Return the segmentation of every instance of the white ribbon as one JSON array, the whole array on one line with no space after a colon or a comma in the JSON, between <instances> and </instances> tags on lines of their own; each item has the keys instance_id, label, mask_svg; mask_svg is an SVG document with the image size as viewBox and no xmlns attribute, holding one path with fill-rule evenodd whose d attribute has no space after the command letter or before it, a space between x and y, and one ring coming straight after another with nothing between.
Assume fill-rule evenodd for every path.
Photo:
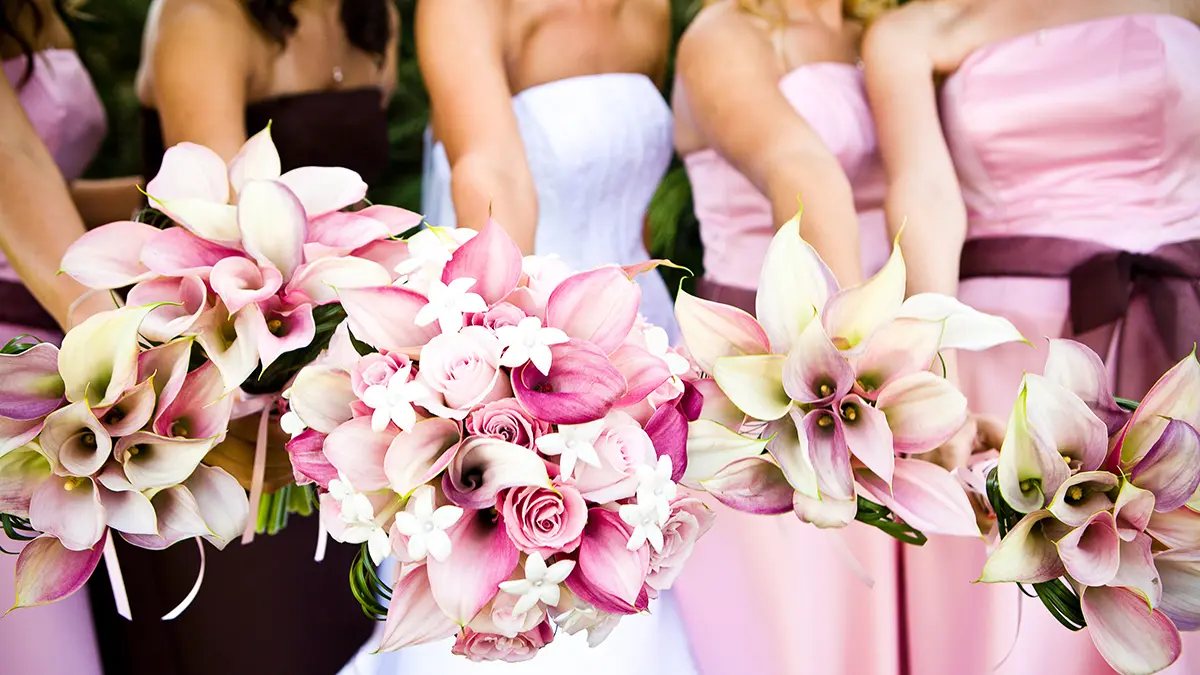
<instances>
[{"instance_id":1,"label":"white ribbon","mask_svg":"<svg viewBox=\"0 0 1200 675\"><path fill-rule=\"evenodd\" d=\"M123 578L118 559L114 541L114 532L109 530L104 547L103 556L114 598L115 607L119 615L128 620L132 621L131 609L127 591Z\"/></svg>"},{"instance_id":2,"label":"white ribbon","mask_svg":"<svg viewBox=\"0 0 1200 675\"><path fill-rule=\"evenodd\" d=\"M197 578L190 592L177 607L162 617L162 620L167 621L175 619L183 613L190 605L198 594L205 574L206 560L206 555L202 539L196 536L195 540L198 546L200 557L200 566Z\"/></svg>"}]
</instances>

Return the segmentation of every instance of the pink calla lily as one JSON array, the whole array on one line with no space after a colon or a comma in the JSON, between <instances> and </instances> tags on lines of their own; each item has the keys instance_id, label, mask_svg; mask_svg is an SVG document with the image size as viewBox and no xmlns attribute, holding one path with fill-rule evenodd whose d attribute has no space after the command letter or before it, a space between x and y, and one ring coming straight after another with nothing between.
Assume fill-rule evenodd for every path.
<instances>
[{"instance_id":1,"label":"pink calla lily","mask_svg":"<svg viewBox=\"0 0 1200 675\"><path fill-rule=\"evenodd\" d=\"M552 364L548 374L542 374L531 362L513 371L512 388L520 404L538 419L555 424L580 424L604 418L627 390L625 379L600 348L588 342L573 339L568 342L551 346Z\"/></svg>"},{"instance_id":2,"label":"pink calla lily","mask_svg":"<svg viewBox=\"0 0 1200 675\"><path fill-rule=\"evenodd\" d=\"M297 484L313 482L323 489L328 490L329 482L339 476L337 470L324 454L324 443L327 436L313 429L307 429L287 443L286 447Z\"/></svg>"},{"instance_id":3,"label":"pink calla lily","mask_svg":"<svg viewBox=\"0 0 1200 675\"><path fill-rule=\"evenodd\" d=\"M356 172L340 167L316 167L310 166L293 169L279 176L277 180L296 195L308 217L315 218L337 211L362 201L366 194L367 186Z\"/></svg>"},{"instance_id":4,"label":"pink calla lily","mask_svg":"<svg viewBox=\"0 0 1200 675\"><path fill-rule=\"evenodd\" d=\"M1182 508L1169 512L1154 512L1149 519L1145 531L1167 547L1177 549L1187 549L1200 548L1200 513L1195 512L1188 508Z\"/></svg>"},{"instance_id":5,"label":"pink calla lily","mask_svg":"<svg viewBox=\"0 0 1200 675\"><path fill-rule=\"evenodd\" d=\"M1150 449L1132 469L1131 480L1134 484L1153 493L1155 497L1155 511L1170 511L1184 506L1200 486L1200 433L1188 423L1177 419L1171 419L1167 424L1159 438Z\"/></svg>"},{"instance_id":6,"label":"pink calla lily","mask_svg":"<svg viewBox=\"0 0 1200 675\"><path fill-rule=\"evenodd\" d=\"M112 289L126 287L150 278L155 274L140 260L141 248L161 231L148 224L129 221L111 223L85 233L69 247L62 260L62 270L85 286L96 289Z\"/></svg>"},{"instance_id":7,"label":"pink calla lily","mask_svg":"<svg viewBox=\"0 0 1200 675\"><path fill-rule=\"evenodd\" d=\"M840 349L853 350L896 316L904 299L906 267L899 246L894 246L888 261L875 275L862 284L841 290L830 297L821 312L821 320Z\"/></svg>"},{"instance_id":8,"label":"pink calla lily","mask_svg":"<svg viewBox=\"0 0 1200 675\"><path fill-rule=\"evenodd\" d=\"M64 399L65 387L58 370L59 349L51 343L40 343L18 355L0 354L0 416L15 421L39 420L59 408Z\"/></svg>"},{"instance_id":9,"label":"pink calla lily","mask_svg":"<svg viewBox=\"0 0 1200 675\"><path fill-rule=\"evenodd\" d=\"M350 256L337 256L313 260L299 267L285 290L284 297L289 300L299 294L316 304L325 304L337 301L339 289L366 288L386 286L391 283L392 278L387 268L377 262L365 258Z\"/></svg>"},{"instance_id":10,"label":"pink calla lily","mask_svg":"<svg viewBox=\"0 0 1200 675\"><path fill-rule=\"evenodd\" d=\"M1127 423L1117 442L1117 452L1122 467L1132 467L1142 460L1151 450L1166 430L1170 420L1179 420L1188 424L1194 429L1200 428L1200 363L1194 351L1162 376L1142 401Z\"/></svg>"},{"instance_id":11,"label":"pink calla lily","mask_svg":"<svg viewBox=\"0 0 1200 675\"><path fill-rule=\"evenodd\" d=\"M250 318L250 329L254 335L253 339L258 349L258 355L264 370L277 360L282 354L306 347L313 342L316 332L316 328L311 304L306 303L293 307L284 307L278 298L272 298L265 302L248 307L244 310Z\"/></svg>"},{"instance_id":12,"label":"pink calla lily","mask_svg":"<svg viewBox=\"0 0 1200 675\"><path fill-rule=\"evenodd\" d=\"M392 491L401 495L408 495L419 486L432 480L450 460L452 449L459 441L461 436L458 424L451 420L439 418L433 418L426 420L418 421L411 432L401 433L394 438L387 449L383 462L383 467Z\"/></svg>"},{"instance_id":13,"label":"pink calla lily","mask_svg":"<svg viewBox=\"0 0 1200 675\"><path fill-rule=\"evenodd\" d=\"M144 534L122 533L122 537L135 546L152 550L161 550L167 548L180 541L196 537L206 537L213 534L205 523L199 504L191 492L183 485L176 485L157 492L151 500L157 519L156 534Z\"/></svg>"},{"instance_id":14,"label":"pink calla lily","mask_svg":"<svg viewBox=\"0 0 1200 675\"><path fill-rule=\"evenodd\" d=\"M152 503L148 497L135 489L125 476L119 464L110 462L96 478L97 486L101 503L104 507L107 525L111 528L125 533L153 535L157 533L157 519Z\"/></svg>"},{"instance_id":15,"label":"pink calla lily","mask_svg":"<svg viewBox=\"0 0 1200 675\"><path fill-rule=\"evenodd\" d=\"M430 557L426 564L431 589L435 600L446 616L459 625L465 625L497 594L499 583L508 579L518 565L519 551L507 535L505 525L494 513L486 510L465 513L447 532L451 542L450 555L442 562Z\"/></svg>"},{"instance_id":16,"label":"pink calla lily","mask_svg":"<svg viewBox=\"0 0 1200 675\"><path fill-rule=\"evenodd\" d=\"M300 199L286 186L280 182L268 180L256 180L246 184L241 191L237 208L237 218L243 246L248 253L253 256L260 266L274 268L280 272L284 280L289 280L295 270L303 261L303 246L307 238L307 216Z\"/></svg>"},{"instance_id":17,"label":"pink calla lily","mask_svg":"<svg viewBox=\"0 0 1200 675\"><path fill-rule=\"evenodd\" d=\"M209 309L208 290L203 280L196 276L161 277L142 282L132 288L127 295L127 303L134 306L156 303L161 305L148 314L140 326L140 333L148 339L159 342L167 342L191 330L205 310Z\"/></svg>"},{"instance_id":18,"label":"pink calla lily","mask_svg":"<svg viewBox=\"0 0 1200 675\"><path fill-rule=\"evenodd\" d=\"M248 139L229 163L228 178L230 185L236 193L240 193L245 185L251 181L278 178L281 173L281 161L277 150L272 141L270 133L270 123L265 128Z\"/></svg>"},{"instance_id":19,"label":"pink calla lily","mask_svg":"<svg viewBox=\"0 0 1200 675\"><path fill-rule=\"evenodd\" d=\"M436 641L453 635L459 627L444 614L434 597L430 584L427 567L423 564L409 567L403 571L394 586L379 651L386 652Z\"/></svg>"},{"instance_id":20,"label":"pink calla lily","mask_svg":"<svg viewBox=\"0 0 1200 675\"><path fill-rule=\"evenodd\" d=\"M1112 495L1118 488L1120 481L1118 477L1108 472L1081 472L1065 480L1054 495L1047 508L1060 522L1072 527L1084 526L1095 514L1112 510L1117 502Z\"/></svg>"},{"instance_id":21,"label":"pink calla lily","mask_svg":"<svg viewBox=\"0 0 1200 675\"><path fill-rule=\"evenodd\" d=\"M34 528L48 535L56 537L65 548L75 551L83 551L96 545L104 536L106 519L98 488L91 478L52 475L42 482L32 495L29 508L30 522Z\"/></svg>"},{"instance_id":22,"label":"pink calla lily","mask_svg":"<svg viewBox=\"0 0 1200 675\"><path fill-rule=\"evenodd\" d=\"M147 192L152 203L174 220L200 237L217 242L235 242L239 239L236 207L229 205L229 187L225 163L215 152L203 146L186 142L173 146L165 151L158 174L147 185Z\"/></svg>"},{"instance_id":23,"label":"pink calla lily","mask_svg":"<svg viewBox=\"0 0 1200 675\"><path fill-rule=\"evenodd\" d=\"M42 452L51 463L55 473L61 476L89 476L100 470L111 455L113 447L111 437L86 403L81 401L69 405L50 414L39 437L39 444Z\"/></svg>"},{"instance_id":24,"label":"pink calla lily","mask_svg":"<svg viewBox=\"0 0 1200 675\"><path fill-rule=\"evenodd\" d=\"M672 471L671 480L678 481L685 475L688 463L687 445L688 437L688 420L675 406L663 405L654 412L646 423L644 429L654 445L657 456L669 456L672 461Z\"/></svg>"},{"instance_id":25,"label":"pink calla lily","mask_svg":"<svg viewBox=\"0 0 1200 675\"><path fill-rule=\"evenodd\" d=\"M911 319L898 319L879 328L865 344L861 352L852 358L857 385L863 390L864 395L873 401L878 395L879 391L900 378L918 372L929 371L936 360L944 329L943 323Z\"/></svg>"},{"instance_id":26,"label":"pink calla lily","mask_svg":"<svg viewBox=\"0 0 1200 675\"><path fill-rule=\"evenodd\" d=\"M945 379L923 370L897 379L878 392L876 403L878 410L885 414L896 452L919 453L933 450L948 440L960 429L967 419L967 403L965 397Z\"/></svg>"},{"instance_id":27,"label":"pink calla lily","mask_svg":"<svg viewBox=\"0 0 1200 675\"><path fill-rule=\"evenodd\" d=\"M356 213L336 211L309 220L309 242L323 245L338 255L343 255L373 242L386 239L392 234L386 224L361 212Z\"/></svg>"},{"instance_id":28,"label":"pink calla lily","mask_svg":"<svg viewBox=\"0 0 1200 675\"><path fill-rule=\"evenodd\" d=\"M223 306L219 304L202 315L197 327L196 341L204 350L205 354L221 373L226 392L236 390L253 373L259 362L255 313L258 307L251 305L231 317Z\"/></svg>"},{"instance_id":29,"label":"pink calla lily","mask_svg":"<svg viewBox=\"0 0 1200 675\"><path fill-rule=\"evenodd\" d=\"M1089 348L1073 340L1055 339L1049 341L1048 355L1043 372L1044 377L1060 385L1075 394L1106 424L1110 435L1116 433L1131 415L1117 405L1109 385L1108 374L1101 359Z\"/></svg>"},{"instance_id":30,"label":"pink calla lily","mask_svg":"<svg viewBox=\"0 0 1200 675\"><path fill-rule=\"evenodd\" d=\"M992 583L999 582L1038 583L1060 578L1066 571L1055 544L1044 532L1044 527L1047 522L1053 523L1054 518L1050 511L1034 511L1023 517L1011 531L1004 537L985 563L980 581Z\"/></svg>"},{"instance_id":31,"label":"pink calla lily","mask_svg":"<svg viewBox=\"0 0 1200 675\"><path fill-rule=\"evenodd\" d=\"M160 413L174 401L188 373L193 342L193 338L180 338L164 344L144 350L138 355L137 380L151 382L157 402L156 411Z\"/></svg>"},{"instance_id":32,"label":"pink calla lily","mask_svg":"<svg viewBox=\"0 0 1200 675\"><path fill-rule=\"evenodd\" d=\"M466 277L477 280L470 291L481 296L490 307L503 300L517 287L522 275L522 256L519 248L496 222L490 219L477 235L455 250L450 260L445 264L441 277L442 282L448 284L454 279Z\"/></svg>"},{"instance_id":33,"label":"pink calla lily","mask_svg":"<svg viewBox=\"0 0 1200 675\"><path fill-rule=\"evenodd\" d=\"M339 289L338 296L347 315L351 333L358 339L379 349L400 352L425 344L440 331L436 323L423 327L415 326L415 315L429 302L426 297L409 289L392 286L384 286L376 288Z\"/></svg>"},{"instance_id":34,"label":"pink calla lily","mask_svg":"<svg viewBox=\"0 0 1200 675\"><path fill-rule=\"evenodd\" d=\"M212 362L207 362L186 376L174 400L155 417L153 432L163 437L197 439L219 439L223 437L232 413L233 396L224 395L221 374Z\"/></svg>"},{"instance_id":35,"label":"pink calla lily","mask_svg":"<svg viewBox=\"0 0 1200 675\"><path fill-rule=\"evenodd\" d=\"M1139 533L1133 540L1120 542L1120 560L1117 573L1107 585L1115 587L1123 587L1135 592L1144 598L1151 609L1160 607L1163 595L1163 589L1160 576L1155 564L1150 536Z\"/></svg>"},{"instance_id":36,"label":"pink calla lily","mask_svg":"<svg viewBox=\"0 0 1200 675\"><path fill-rule=\"evenodd\" d=\"M153 377L149 377L130 389L111 407L95 412L110 437L118 437L128 435L144 427L154 416L156 402Z\"/></svg>"},{"instance_id":37,"label":"pink calla lily","mask_svg":"<svg viewBox=\"0 0 1200 675\"><path fill-rule=\"evenodd\" d=\"M465 509L477 510L490 508L496 504L497 494L504 489L523 486L535 486L550 487L550 479L544 462L537 453L527 448L494 438L478 436L469 438L462 443L454 454L442 482L443 491L452 503Z\"/></svg>"},{"instance_id":38,"label":"pink calla lily","mask_svg":"<svg viewBox=\"0 0 1200 675\"><path fill-rule=\"evenodd\" d=\"M159 232L143 246L140 253L142 264L157 274L164 277L197 276L206 279L210 278L212 268L221 260L233 257L245 257L241 251L200 237L183 228L169 228Z\"/></svg>"},{"instance_id":39,"label":"pink calla lily","mask_svg":"<svg viewBox=\"0 0 1200 675\"><path fill-rule=\"evenodd\" d=\"M42 420L24 421L16 421L0 417L0 457L24 446L37 438L42 429L44 424Z\"/></svg>"},{"instance_id":40,"label":"pink calla lily","mask_svg":"<svg viewBox=\"0 0 1200 675\"><path fill-rule=\"evenodd\" d=\"M1154 564L1160 576L1162 596L1161 603L1158 608L1172 620L1180 631L1193 631L1200 630L1200 549L1176 549L1159 553L1154 556Z\"/></svg>"},{"instance_id":41,"label":"pink calla lily","mask_svg":"<svg viewBox=\"0 0 1200 675\"><path fill-rule=\"evenodd\" d=\"M213 446L215 439L170 438L147 432L138 432L119 439L113 451L114 456L121 464L130 483L139 491L143 490L168 487L182 483L193 473L200 462Z\"/></svg>"},{"instance_id":42,"label":"pink calla lily","mask_svg":"<svg viewBox=\"0 0 1200 675\"><path fill-rule=\"evenodd\" d=\"M1124 675L1149 675L1163 670L1178 659L1182 648L1179 632L1163 611L1149 609L1144 598L1127 588L1094 587L1084 589L1080 595L1083 613L1094 644L1105 660L1116 670Z\"/></svg>"},{"instance_id":43,"label":"pink calla lily","mask_svg":"<svg viewBox=\"0 0 1200 675\"><path fill-rule=\"evenodd\" d=\"M32 495L39 485L51 475L51 466L44 456L30 446L0 455L0 512L27 519Z\"/></svg>"},{"instance_id":44,"label":"pink calla lily","mask_svg":"<svg viewBox=\"0 0 1200 675\"><path fill-rule=\"evenodd\" d=\"M357 417L335 428L325 440L325 454L330 463L343 475L358 492L371 492L388 487L388 479L383 467L389 446L398 433L394 426L383 432L373 432L370 417Z\"/></svg>"},{"instance_id":45,"label":"pink calla lily","mask_svg":"<svg viewBox=\"0 0 1200 675\"><path fill-rule=\"evenodd\" d=\"M619 267L608 266L570 276L558 285L551 294L546 307L546 325L560 329L572 338L589 342L597 347L605 354L611 353L619 347L632 328L637 318L641 297L640 285L628 278Z\"/></svg>"},{"instance_id":46,"label":"pink calla lily","mask_svg":"<svg viewBox=\"0 0 1200 675\"><path fill-rule=\"evenodd\" d=\"M595 507L588 510L588 520L577 555L577 564L565 583L571 592L600 611L616 614L633 614L645 608L643 591L649 560L649 546L643 546L635 551L628 550L627 545L631 531L630 526L621 520L616 511Z\"/></svg>"},{"instance_id":47,"label":"pink calla lily","mask_svg":"<svg viewBox=\"0 0 1200 675\"><path fill-rule=\"evenodd\" d=\"M812 320L796 340L784 363L782 378L783 389L791 401L805 405L828 405L848 394L854 383L855 375L852 367L830 340L819 320Z\"/></svg>"},{"instance_id":48,"label":"pink calla lily","mask_svg":"<svg viewBox=\"0 0 1200 675\"><path fill-rule=\"evenodd\" d=\"M1088 586L1101 586L1109 583L1117 573L1120 562L1120 541L1112 514L1106 511L1093 515L1084 525L1074 528L1056 542L1059 554L1068 573L1081 584Z\"/></svg>"},{"instance_id":49,"label":"pink calla lily","mask_svg":"<svg viewBox=\"0 0 1200 675\"><path fill-rule=\"evenodd\" d=\"M750 457L733 462L708 479L700 481L700 486L724 505L742 512L767 515L787 513L794 509L793 498L795 491L779 467L765 458Z\"/></svg>"},{"instance_id":50,"label":"pink calla lily","mask_svg":"<svg viewBox=\"0 0 1200 675\"><path fill-rule=\"evenodd\" d=\"M710 420L725 427L738 428L744 422L746 415L732 403L712 378L706 378L687 383L687 385L693 388L701 398L701 408L697 413L696 419L689 419L690 423L700 420Z\"/></svg>"},{"instance_id":51,"label":"pink calla lily","mask_svg":"<svg viewBox=\"0 0 1200 675\"><path fill-rule=\"evenodd\" d=\"M766 444L766 448L797 492L817 501L821 501L830 495L823 494L813 459L810 440L803 423L803 418L798 411L793 411L793 415L786 419L768 426L770 437Z\"/></svg>"},{"instance_id":52,"label":"pink calla lily","mask_svg":"<svg viewBox=\"0 0 1200 675\"><path fill-rule=\"evenodd\" d=\"M1113 514L1116 519L1119 536L1126 541L1131 541L1139 534L1146 530L1153 515L1155 501L1153 493L1138 487L1128 480L1122 480L1113 509Z\"/></svg>"},{"instance_id":53,"label":"pink calla lily","mask_svg":"<svg viewBox=\"0 0 1200 675\"><path fill-rule=\"evenodd\" d=\"M927 534L972 537L981 537L970 501L958 480L943 467L924 460L897 458L889 495L886 482L881 477L863 469L857 472L858 483L873 500L890 508L908 524Z\"/></svg>"},{"instance_id":54,"label":"pink calla lily","mask_svg":"<svg viewBox=\"0 0 1200 675\"><path fill-rule=\"evenodd\" d=\"M216 262L211 269L209 280L214 292L220 297L230 314L234 314L247 305L262 302L275 295L281 289L283 277L279 270L272 267L262 267L245 257L227 257Z\"/></svg>"},{"instance_id":55,"label":"pink calla lily","mask_svg":"<svg viewBox=\"0 0 1200 675\"><path fill-rule=\"evenodd\" d=\"M223 550L226 545L242 535L249 515L249 505L245 491L234 477L221 468L210 467L200 464L184 484L195 500L201 517L211 534L203 536L219 550Z\"/></svg>"},{"instance_id":56,"label":"pink calla lily","mask_svg":"<svg viewBox=\"0 0 1200 675\"><path fill-rule=\"evenodd\" d=\"M622 398L617 401L617 407L625 407L634 405L642 401L671 377L671 372L664 361L641 347L625 343L610 355L611 363L624 377L627 384L627 390Z\"/></svg>"},{"instance_id":57,"label":"pink calla lily","mask_svg":"<svg viewBox=\"0 0 1200 675\"><path fill-rule=\"evenodd\" d=\"M749 356L770 353L770 345L763 329L753 317L740 309L695 297L681 290L675 303L675 314L689 352L701 370L713 374L716 360L726 356Z\"/></svg>"},{"instance_id":58,"label":"pink calla lily","mask_svg":"<svg viewBox=\"0 0 1200 675\"><path fill-rule=\"evenodd\" d=\"M849 526L855 519L857 511L857 503L855 499L839 500L827 497L817 500L798 491L793 493L793 511L799 520L822 529L839 529Z\"/></svg>"},{"instance_id":59,"label":"pink calla lily","mask_svg":"<svg viewBox=\"0 0 1200 675\"><path fill-rule=\"evenodd\" d=\"M67 598L83 587L91 576L102 556L106 539L104 534L92 547L81 550L73 550L66 547L58 540L49 536L39 537L24 547L17 559L15 588L16 594L14 609L44 605Z\"/></svg>"}]
</instances>

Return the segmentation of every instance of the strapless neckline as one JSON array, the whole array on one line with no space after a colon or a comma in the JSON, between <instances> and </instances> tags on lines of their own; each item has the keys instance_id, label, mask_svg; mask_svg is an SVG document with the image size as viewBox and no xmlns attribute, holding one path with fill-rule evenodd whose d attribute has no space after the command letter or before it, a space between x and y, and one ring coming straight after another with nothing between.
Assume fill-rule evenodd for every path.
<instances>
[{"instance_id":1,"label":"strapless neckline","mask_svg":"<svg viewBox=\"0 0 1200 675\"><path fill-rule=\"evenodd\" d=\"M835 61L818 61L799 65L784 73L778 80L778 85L782 88L789 81L802 74L806 74L815 71L826 71L852 75L858 78L862 78L862 71L857 63L851 63Z\"/></svg>"},{"instance_id":2,"label":"strapless neckline","mask_svg":"<svg viewBox=\"0 0 1200 675\"><path fill-rule=\"evenodd\" d=\"M1052 36L1075 30L1082 30L1122 21L1142 19L1177 21L1194 28L1200 31L1200 26L1179 15L1163 13L1142 12L1130 14L1122 14L1100 17L1053 26L1022 33L982 45L967 55L955 70L947 76L947 80L953 78L963 71L1001 50L1015 47L1024 43L1043 39L1048 35Z\"/></svg>"},{"instance_id":3,"label":"strapless neckline","mask_svg":"<svg viewBox=\"0 0 1200 675\"><path fill-rule=\"evenodd\" d=\"M637 82L645 82L656 90L658 89L651 78L643 73L625 72L601 73L573 76L533 85L513 94L513 100L518 101L530 95L536 95L540 92L557 88L583 86L596 81L621 80L626 79Z\"/></svg>"}]
</instances>

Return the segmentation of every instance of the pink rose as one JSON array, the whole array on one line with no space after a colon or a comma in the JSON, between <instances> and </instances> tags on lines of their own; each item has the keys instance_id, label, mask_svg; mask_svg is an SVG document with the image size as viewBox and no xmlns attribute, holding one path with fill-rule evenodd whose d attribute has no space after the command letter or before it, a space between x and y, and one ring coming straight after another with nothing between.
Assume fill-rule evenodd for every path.
<instances>
[{"instance_id":1,"label":"pink rose","mask_svg":"<svg viewBox=\"0 0 1200 675\"><path fill-rule=\"evenodd\" d=\"M448 407L464 410L479 404L509 397L513 394L507 377L502 377L498 366L501 350L500 342L490 330L477 326L468 326L457 333L436 335L422 348L420 358L420 377L431 389L444 395Z\"/></svg>"},{"instance_id":2,"label":"pink rose","mask_svg":"<svg viewBox=\"0 0 1200 675\"><path fill-rule=\"evenodd\" d=\"M661 550L655 551L651 547L649 570L646 582L651 588L660 591L669 589L683 570L684 565L694 549L695 543L713 524L714 514L701 500L691 497L683 497L673 502L671 513L662 528L664 544Z\"/></svg>"},{"instance_id":3,"label":"pink rose","mask_svg":"<svg viewBox=\"0 0 1200 675\"><path fill-rule=\"evenodd\" d=\"M513 613L519 596L499 591L495 597L468 623L468 628L478 633L497 635L515 639L519 634L532 630L545 619L545 610L539 605L535 605L521 615ZM514 573L513 578L524 578L520 573Z\"/></svg>"},{"instance_id":4,"label":"pink rose","mask_svg":"<svg viewBox=\"0 0 1200 675\"><path fill-rule=\"evenodd\" d=\"M478 632L466 627L460 632L451 652L477 662L488 661L522 662L532 659L541 648L553 640L554 633L548 623L544 621L535 628L511 638L502 635Z\"/></svg>"},{"instance_id":5,"label":"pink rose","mask_svg":"<svg viewBox=\"0 0 1200 675\"><path fill-rule=\"evenodd\" d=\"M537 438L550 432L550 425L535 418L524 410L516 399L508 398L489 403L473 411L465 422L468 435L487 436L500 439L532 449Z\"/></svg>"},{"instance_id":6,"label":"pink rose","mask_svg":"<svg viewBox=\"0 0 1200 675\"><path fill-rule=\"evenodd\" d=\"M605 428L593 444L601 464L598 468L578 461L575 470L575 484L584 498L595 503L604 503L634 496L637 488L636 468L641 465L657 465L657 454L650 438L634 418L624 412L614 411L605 418Z\"/></svg>"},{"instance_id":7,"label":"pink rose","mask_svg":"<svg viewBox=\"0 0 1200 675\"><path fill-rule=\"evenodd\" d=\"M385 386L395 373L403 371L406 378L411 368L411 362L407 356L384 351L367 355L361 358L350 370L352 389L355 395L361 399L368 388L372 386Z\"/></svg>"},{"instance_id":8,"label":"pink rose","mask_svg":"<svg viewBox=\"0 0 1200 675\"><path fill-rule=\"evenodd\" d=\"M464 318L465 324L471 326L481 326L493 331L503 326L515 326L527 315L519 307L507 302L500 302L485 312L468 314Z\"/></svg>"},{"instance_id":9,"label":"pink rose","mask_svg":"<svg viewBox=\"0 0 1200 675\"><path fill-rule=\"evenodd\" d=\"M500 503L505 526L510 540L521 550L529 554L538 553L545 558L555 553L574 551L579 545L587 519L587 506L579 492L573 485L559 484L552 489L538 486L519 487L506 490Z\"/></svg>"}]
</instances>

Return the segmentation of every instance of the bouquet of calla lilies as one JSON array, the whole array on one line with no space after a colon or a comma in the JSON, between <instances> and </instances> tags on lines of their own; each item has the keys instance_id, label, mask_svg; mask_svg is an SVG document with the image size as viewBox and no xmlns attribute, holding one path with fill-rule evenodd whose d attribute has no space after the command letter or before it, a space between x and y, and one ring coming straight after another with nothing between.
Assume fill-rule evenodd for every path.
<instances>
[{"instance_id":1,"label":"bouquet of calla lilies","mask_svg":"<svg viewBox=\"0 0 1200 675\"><path fill-rule=\"evenodd\" d=\"M525 257L497 224L490 223L479 233L431 228L412 237L396 284L337 290L349 327L314 364L303 369L285 394L290 408L283 421L294 437L288 447L298 479L315 483L321 488L321 516L333 539L364 545L354 574L355 594L366 609L387 620L380 649L388 651L457 635L453 651L474 660L526 661L554 638L556 625L570 635L586 629L590 645L599 644L623 616L646 610L649 599L672 585L697 540L711 525L712 512L676 487L687 468L687 423L700 411L700 396L684 381L691 364L669 348L666 333L638 317L641 291L633 276L654 266L604 267L574 275L555 257ZM373 571L391 555L402 565L391 589Z\"/></svg>"},{"instance_id":2,"label":"bouquet of calla lilies","mask_svg":"<svg viewBox=\"0 0 1200 675\"><path fill-rule=\"evenodd\" d=\"M967 400L947 379L935 373L941 351L956 349L977 350L1024 339L1007 320L978 312L945 295L919 294L905 299L905 264L898 245L880 273L859 286L841 289L815 251L799 236L799 215L779 230L769 247L757 293L756 319L740 309L681 294L675 308L688 352L706 377L692 383L704 396L699 419L689 424L687 480L733 509L758 514L794 513L801 520L823 528L842 528L857 519L913 544L925 543L925 534L980 536L972 505L960 480L944 468L919 457L948 441L967 422Z\"/></svg>"},{"instance_id":3,"label":"bouquet of calla lilies","mask_svg":"<svg viewBox=\"0 0 1200 675\"><path fill-rule=\"evenodd\" d=\"M1200 413L1200 364L1194 352L1162 376L1140 404L1113 398L1101 359L1087 347L1070 340L1053 340L1043 375L1025 375L999 456L987 469L986 497L993 509L1000 539L983 569L981 581L1029 583L1058 621L1075 631L1086 625L1097 650L1113 668L1124 675L1155 673L1174 663L1181 653L1180 631L1200 630Z\"/></svg>"}]
</instances>

